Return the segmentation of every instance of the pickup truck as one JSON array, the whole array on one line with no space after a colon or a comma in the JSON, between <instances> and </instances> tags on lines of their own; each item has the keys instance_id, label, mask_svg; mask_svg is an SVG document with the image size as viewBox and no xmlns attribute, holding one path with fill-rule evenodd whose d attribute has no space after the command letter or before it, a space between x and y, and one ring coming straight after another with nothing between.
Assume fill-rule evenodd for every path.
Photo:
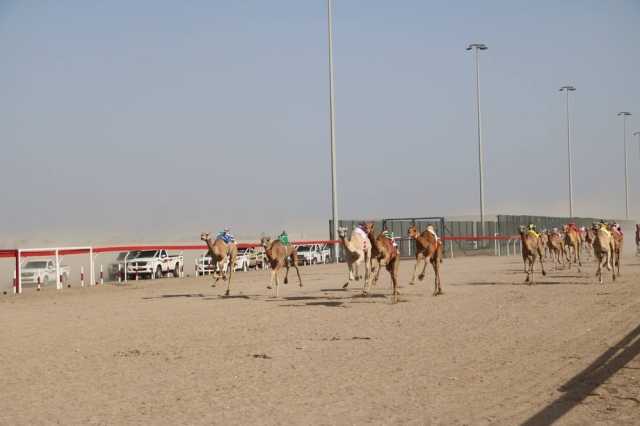
<instances>
[{"instance_id":1,"label":"pickup truck","mask_svg":"<svg viewBox=\"0 0 640 426\"><path fill-rule=\"evenodd\" d=\"M21 271L20 278L23 285L39 284L46 285L52 283L56 284L56 265L54 260L33 260L25 263L21 266ZM60 274L62 277L62 282L63 284L68 281L70 274L70 268L67 266L60 265Z\"/></svg>"},{"instance_id":2,"label":"pickup truck","mask_svg":"<svg viewBox=\"0 0 640 426\"><path fill-rule=\"evenodd\" d=\"M238 249L235 271L247 271L252 268L259 268L263 269L267 265L265 252L254 248L246 248L244 249ZM198 257L195 262L196 266L196 274L199 276L207 274L212 274L216 269L215 265L213 265L211 258L206 251L202 256ZM228 268L226 260L223 265L224 270Z\"/></svg>"},{"instance_id":3,"label":"pickup truck","mask_svg":"<svg viewBox=\"0 0 640 426\"><path fill-rule=\"evenodd\" d=\"M308 245L301 245L296 247L299 260L299 264L307 265L325 263L329 262L330 255L330 251L325 244L310 244Z\"/></svg>"},{"instance_id":4,"label":"pickup truck","mask_svg":"<svg viewBox=\"0 0 640 426\"><path fill-rule=\"evenodd\" d=\"M184 262L184 257L182 254L178 255L169 255L164 248L156 250L145 250L139 251L135 257L130 263L128 258L126 264L127 276L129 279L133 278L137 275L141 277L157 278L161 278L171 272L175 278L180 276L180 269Z\"/></svg>"},{"instance_id":5,"label":"pickup truck","mask_svg":"<svg viewBox=\"0 0 640 426\"><path fill-rule=\"evenodd\" d=\"M120 252L117 256L114 262L109 265L108 270L108 280L117 280L120 274L124 271L124 267L125 259L129 262L133 260L137 255L140 251L129 251L125 252Z\"/></svg>"}]
</instances>

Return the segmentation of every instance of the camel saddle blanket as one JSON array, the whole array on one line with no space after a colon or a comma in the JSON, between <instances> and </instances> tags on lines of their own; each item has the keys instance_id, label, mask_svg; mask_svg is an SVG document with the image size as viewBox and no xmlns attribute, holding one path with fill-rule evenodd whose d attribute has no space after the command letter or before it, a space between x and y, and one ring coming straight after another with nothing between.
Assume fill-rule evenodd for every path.
<instances>
[{"instance_id":1,"label":"camel saddle blanket","mask_svg":"<svg viewBox=\"0 0 640 426\"><path fill-rule=\"evenodd\" d=\"M528 233L528 235L533 236L536 238L540 238L540 234L533 230L529 230Z\"/></svg>"},{"instance_id":2,"label":"camel saddle blanket","mask_svg":"<svg viewBox=\"0 0 640 426\"><path fill-rule=\"evenodd\" d=\"M367 234L362 228L358 227L357 226L354 230L355 234L356 233L362 238L363 242L363 248L366 252L368 250L370 246L370 242Z\"/></svg>"}]
</instances>

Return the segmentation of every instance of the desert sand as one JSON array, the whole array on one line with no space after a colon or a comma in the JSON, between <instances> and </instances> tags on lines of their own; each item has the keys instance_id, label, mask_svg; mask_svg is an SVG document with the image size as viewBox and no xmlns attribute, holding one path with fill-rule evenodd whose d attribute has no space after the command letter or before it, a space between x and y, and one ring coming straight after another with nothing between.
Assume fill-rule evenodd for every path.
<instances>
[{"instance_id":1,"label":"desert sand","mask_svg":"<svg viewBox=\"0 0 640 426\"><path fill-rule=\"evenodd\" d=\"M125 286L108 285L85 288L30 290L19 296L0 296L0 390L0 424L107 424L227 424L475 424L636 424L640 423L640 259L633 257L624 258L623 275L616 283L596 284L593 263L585 264L581 272L549 268L548 277L536 275L537 285L525 285L521 259L514 257L472 257L445 260L442 270L444 296L432 297L433 273L413 287L408 284L414 261L401 262L401 302L391 304L389 276L383 270L381 281L370 297L359 297L360 281L345 291L346 265L322 265L300 268L305 287L299 288L294 274L275 300L266 288L267 270L235 274L231 298L222 298L223 285L212 288L208 277L131 282Z\"/></svg>"}]
</instances>

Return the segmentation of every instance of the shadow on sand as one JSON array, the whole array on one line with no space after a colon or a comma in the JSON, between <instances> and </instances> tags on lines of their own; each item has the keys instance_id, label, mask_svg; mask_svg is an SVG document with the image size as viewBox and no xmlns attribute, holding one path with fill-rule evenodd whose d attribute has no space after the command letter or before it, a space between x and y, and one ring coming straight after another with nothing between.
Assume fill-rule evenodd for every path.
<instances>
[{"instance_id":1,"label":"shadow on sand","mask_svg":"<svg viewBox=\"0 0 640 426\"><path fill-rule=\"evenodd\" d=\"M455 286L528 286L551 285L567 285L576 286L589 285L589 282L572 282L550 281L543 280L537 281L537 280L532 284L523 281L521 282L469 282L457 284L449 284Z\"/></svg>"},{"instance_id":2,"label":"shadow on sand","mask_svg":"<svg viewBox=\"0 0 640 426\"><path fill-rule=\"evenodd\" d=\"M579 404L597 388L605 382L632 360L640 353L640 324L616 344L601 355L586 368L563 385L559 389L563 394L531 417L522 424L528 426L551 425Z\"/></svg>"},{"instance_id":3,"label":"shadow on sand","mask_svg":"<svg viewBox=\"0 0 640 426\"><path fill-rule=\"evenodd\" d=\"M142 297L143 300L159 299L170 298L204 298L205 296L204 294L198 293L196 294L166 294L158 296L148 297Z\"/></svg>"}]
</instances>

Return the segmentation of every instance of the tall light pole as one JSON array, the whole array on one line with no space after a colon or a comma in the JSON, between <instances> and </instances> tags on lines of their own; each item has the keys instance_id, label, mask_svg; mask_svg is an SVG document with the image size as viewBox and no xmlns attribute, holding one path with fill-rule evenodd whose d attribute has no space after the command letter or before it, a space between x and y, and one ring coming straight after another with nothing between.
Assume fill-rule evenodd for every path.
<instances>
[{"instance_id":1,"label":"tall light pole","mask_svg":"<svg viewBox=\"0 0 640 426\"><path fill-rule=\"evenodd\" d=\"M328 26L328 44L329 66L329 90L330 100L329 104L330 114L330 135L331 157L332 202L332 207L333 239L337 239L338 235L338 217L337 194L336 161L335 126L335 99L334 95L335 87L333 60L333 0L327 0ZM334 247L335 258L335 262L338 263L339 253L339 244L336 243Z\"/></svg>"},{"instance_id":2,"label":"tall light pole","mask_svg":"<svg viewBox=\"0 0 640 426\"><path fill-rule=\"evenodd\" d=\"M480 90L479 57L479 51L488 49L485 44L475 43L469 45L466 49L467 51L474 50L476 82L476 100L477 122L478 150L479 178L480 215L481 231L482 235L484 235L484 209L485 205L484 200L484 176L483 155L482 132L481 110L480 103Z\"/></svg>"},{"instance_id":3,"label":"tall light pole","mask_svg":"<svg viewBox=\"0 0 640 426\"><path fill-rule=\"evenodd\" d=\"M628 220L629 218L629 206L628 183L628 158L627 154L626 129L626 123L627 117L633 115L628 112L619 112L616 116L623 116L623 130L624 152L624 163L625 169L624 167L625 175L625 219Z\"/></svg>"},{"instance_id":4,"label":"tall light pole","mask_svg":"<svg viewBox=\"0 0 640 426\"><path fill-rule=\"evenodd\" d=\"M560 88L559 91L566 91L566 114L567 136L568 169L569 187L569 217L572 218L574 217L573 212L573 195L572 172L572 154L571 150L570 127L569 104L569 92L576 90L575 87L567 85Z\"/></svg>"}]
</instances>

